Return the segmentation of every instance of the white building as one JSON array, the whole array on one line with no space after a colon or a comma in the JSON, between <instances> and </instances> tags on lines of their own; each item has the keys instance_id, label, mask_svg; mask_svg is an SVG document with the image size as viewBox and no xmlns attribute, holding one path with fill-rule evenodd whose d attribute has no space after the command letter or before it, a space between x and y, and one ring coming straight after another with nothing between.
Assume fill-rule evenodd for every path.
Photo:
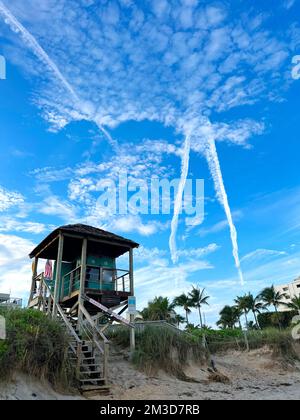
<instances>
[{"instance_id":1,"label":"white building","mask_svg":"<svg viewBox=\"0 0 300 420\"><path fill-rule=\"evenodd\" d=\"M13 307L18 308L16 307L22 308L22 299L17 298L13 298L9 295L11 294L6 294L0 293L0 306L5 307Z\"/></svg>"},{"instance_id":2,"label":"white building","mask_svg":"<svg viewBox=\"0 0 300 420\"><path fill-rule=\"evenodd\" d=\"M295 280L292 283L278 286L275 286L275 290L280 293L285 295L285 298L282 300L289 304L294 297L299 297L300 295L300 277ZM283 305L282 304L279 308L280 311L286 311L290 309Z\"/></svg>"}]
</instances>

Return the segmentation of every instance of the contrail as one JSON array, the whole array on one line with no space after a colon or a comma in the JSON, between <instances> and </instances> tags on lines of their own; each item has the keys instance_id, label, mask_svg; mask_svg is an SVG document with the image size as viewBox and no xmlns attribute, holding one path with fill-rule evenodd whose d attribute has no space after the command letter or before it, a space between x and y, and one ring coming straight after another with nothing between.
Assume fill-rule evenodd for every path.
<instances>
[{"instance_id":1,"label":"contrail","mask_svg":"<svg viewBox=\"0 0 300 420\"><path fill-rule=\"evenodd\" d=\"M228 199L223 179L219 160L216 147L215 141L213 137L212 133L209 133L207 140L206 155L207 161L214 181L217 197L220 202L224 208L226 216L228 221L233 249L233 255L235 262L236 267L238 271L239 277L242 285L244 285L244 279L241 267L238 248L237 233L236 228L233 221Z\"/></svg>"},{"instance_id":2,"label":"contrail","mask_svg":"<svg viewBox=\"0 0 300 420\"><path fill-rule=\"evenodd\" d=\"M96 117L89 114L87 115L83 108L82 102L71 85L66 79L61 72L57 66L42 47L40 45L35 38L17 19L3 3L1 0L0 1L0 13L4 18L5 23L7 24L14 30L21 33L25 41L27 46L31 47L36 56L40 59L49 67L56 77L68 92L72 98L76 106L81 112L87 116L89 120L95 122L98 127L103 133L107 138L112 147L116 148L117 143L113 140L109 134L97 120Z\"/></svg>"},{"instance_id":3,"label":"contrail","mask_svg":"<svg viewBox=\"0 0 300 420\"><path fill-rule=\"evenodd\" d=\"M5 22L14 29L15 29L23 35L24 39L27 43L27 45L31 47L37 56L49 66L57 78L63 85L72 97L75 102L80 102L79 99L74 90L62 74L56 65L36 40L28 31L5 6L1 0L0 3L0 13L4 18Z\"/></svg>"},{"instance_id":4,"label":"contrail","mask_svg":"<svg viewBox=\"0 0 300 420\"><path fill-rule=\"evenodd\" d=\"M189 133L185 138L185 142L182 155L181 174L180 182L178 187L178 191L175 200L174 209L174 213L173 218L171 224L171 233L169 241L169 244L171 255L172 260L174 264L178 262L178 258L176 240L177 228L178 230L179 215L182 207L183 195L188 173L189 167L189 162L191 143L191 138Z\"/></svg>"}]
</instances>

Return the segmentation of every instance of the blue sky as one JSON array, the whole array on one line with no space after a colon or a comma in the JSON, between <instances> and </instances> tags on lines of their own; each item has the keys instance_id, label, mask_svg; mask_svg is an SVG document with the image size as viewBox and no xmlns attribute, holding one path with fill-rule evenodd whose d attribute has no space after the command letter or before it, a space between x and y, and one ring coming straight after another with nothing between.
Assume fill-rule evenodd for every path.
<instances>
[{"instance_id":1,"label":"blue sky","mask_svg":"<svg viewBox=\"0 0 300 420\"><path fill-rule=\"evenodd\" d=\"M223 304L231 303L234 297L250 290L255 293L265 286L290 281L300 274L300 218L299 147L300 81L292 78L292 58L300 53L300 1L280 0L272 2L229 1L161 0L138 2L127 0L63 0L25 1L0 1L0 54L6 58L8 78L0 81L0 163L0 289L25 298L30 282L30 263L26 254L54 227L69 223L90 223L136 240L142 245L136 256L136 287L140 307L156 295L175 296L197 283L206 288L212 299L206 314L207 323L214 323ZM188 178L205 180L205 222L189 228L183 215L179 216L178 229L173 230L171 251L169 245L172 216L142 215L115 216L99 214L96 203L99 193L99 181L104 178L115 179L120 169L125 168L133 179L149 179L154 175L171 179L184 177L182 161L188 166ZM241 285L240 268L246 284ZM235 228L239 238L235 242ZM174 259L174 245L178 259Z\"/></svg>"}]
</instances>

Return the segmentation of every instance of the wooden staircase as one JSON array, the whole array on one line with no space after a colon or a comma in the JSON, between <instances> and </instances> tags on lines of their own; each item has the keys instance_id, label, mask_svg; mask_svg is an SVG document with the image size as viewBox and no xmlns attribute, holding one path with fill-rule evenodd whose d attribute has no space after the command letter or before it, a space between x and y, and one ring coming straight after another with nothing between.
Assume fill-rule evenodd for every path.
<instances>
[{"instance_id":1,"label":"wooden staircase","mask_svg":"<svg viewBox=\"0 0 300 420\"><path fill-rule=\"evenodd\" d=\"M78 379L80 388L82 392L99 390L108 392L109 388L103 366L103 361L101 355L97 352L96 352L92 341L82 340L80 344L75 341L71 342L72 346L69 350L69 354L70 360L72 360L77 370L77 379Z\"/></svg>"},{"instance_id":2,"label":"wooden staircase","mask_svg":"<svg viewBox=\"0 0 300 420\"><path fill-rule=\"evenodd\" d=\"M30 297L28 307L37 308L50 316L54 314L63 327L66 331L69 338L69 345L68 354L76 369L76 373L79 387L82 392L89 391L107 392L109 390L108 377L109 341L105 334L106 329L114 322L121 323L132 329L135 326L120 315L128 308L122 303L113 308L108 308L101 303L84 294L81 297L72 308L66 307L54 301L53 292L42 274L38 276L40 284L38 295Z\"/></svg>"},{"instance_id":3,"label":"wooden staircase","mask_svg":"<svg viewBox=\"0 0 300 420\"><path fill-rule=\"evenodd\" d=\"M92 317L90 316L85 307L78 302L77 306L70 309L63 307L57 303L55 304L57 319L66 331L69 338L69 342L68 355L76 370L76 375L81 392L94 391L109 392L108 378L109 339L100 331ZM45 312L51 314L53 309L54 301L52 293L46 282L43 281L42 292L37 306Z\"/></svg>"}]
</instances>

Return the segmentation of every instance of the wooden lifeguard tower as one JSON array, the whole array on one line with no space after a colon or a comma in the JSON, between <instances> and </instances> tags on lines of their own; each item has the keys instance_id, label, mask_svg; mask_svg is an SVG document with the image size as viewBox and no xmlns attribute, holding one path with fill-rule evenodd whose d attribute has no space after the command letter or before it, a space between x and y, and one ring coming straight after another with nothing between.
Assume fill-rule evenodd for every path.
<instances>
[{"instance_id":1,"label":"wooden lifeguard tower","mask_svg":"<svg viewBox=\"0 0 300 420\"><path fill-rule=\"evenodd\" d=\"M109 341L105 335L105 330L114 322L122 323L130 327L131 347L134 348L134 325L120 315L128 308L128 299L134 295L133 258L133 250L139 246L137 243L114 234L94 227L81 224L63 226L55 230L48 236L31 252L30 257L33 261L33 271L32 282L28 307L39 309L60 320L66 328L70 337L70 351L72 359L76 361L78 377L83 390L97 389L107 385L108 377L108 361ZM54 261L52 278L47 278L44 272L38 275L38 263L40 259ZM118 257L123 259L128 253L127 268L118 269Z\"/></svg>"}]
</instances>

